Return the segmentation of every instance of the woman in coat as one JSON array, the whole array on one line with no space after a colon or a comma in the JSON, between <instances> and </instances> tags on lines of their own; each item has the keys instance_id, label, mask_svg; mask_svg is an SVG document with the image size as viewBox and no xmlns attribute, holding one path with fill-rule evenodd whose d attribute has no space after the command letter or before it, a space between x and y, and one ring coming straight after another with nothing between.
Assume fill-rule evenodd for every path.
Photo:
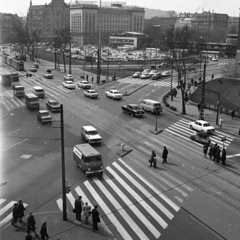
<instances>
[{"instance_id":1,"label":"woman in coat","mask_svg":"<svg viewBox=\"0 0 240 240\"><path fill-rule=\"evenodd\" d=\"M222 153L222 164L225 165L226 157L226 152L225 148L223 148Z\"/></svg>"},{"instance_id":2,"label":"woman in coat","mask_svg":"<svg viewBox=\"0 0 240 240\"><path fill-rule=\"evenodd\" d=\"M213 143L210 147L208 154L209 155L209 159L212 159L213 155L213 150L214 146Z\"/></svg>"},{"instance_id":3,"label":"woman in coat","mask_svg":"<svg viewBox=\"0 0 240 240\"><path fill-rule=\"evenodd\" d=\"M22 202L22 200L19 200L18 205L19 217L18 215L19 221L20 222L22 223L23 222L22 219L25 215L24 212L26 210Z\"/></svg>"},{"instance_id":4,"label":"woman in coat","mask_svg":"<svg viewBox=\"0 0 240 240\"><path fill-rule=\"evenodd\" d=\"M85 219L86 224L88 224L89 216L90 216L91 206L88 206L88 205L87 201L83 207L83 216Z\"/></svg>"},{"instance_id":5,"label":"woman in coat","mask_svg":"<svg viewBox=\"0 0 240 240\"><path fill-rule=\"evenodd\" d=\"M18 204L17 203L13 203L15 204L12 206L14 206L12 212L12 220L11 224L14 226L17 226L17 221L19 214L18 208Z\"/></svg>"}]
</instances>

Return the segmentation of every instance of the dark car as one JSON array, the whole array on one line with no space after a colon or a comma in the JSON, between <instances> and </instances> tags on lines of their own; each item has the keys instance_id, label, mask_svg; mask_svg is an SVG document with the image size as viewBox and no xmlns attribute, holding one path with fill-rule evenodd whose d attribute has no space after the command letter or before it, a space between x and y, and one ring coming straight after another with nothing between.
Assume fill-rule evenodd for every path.
<instances>
[{"instance_id":1,"label":"dark car","mask_svg":"<svg viewBox=\"0 0 240 240\"><path fill-rule=\"evenodd\" d=\"M42 123L46 123L44 122L50 123L52 122L52 118L48 111L46 110L39 110L37 114L37 116L38 120Z\"/></svg>"},{"instance_id":2,"label":"dark car","mask_svg":"<svg viewBox=\"0 0 240 240\"><path fill-rule=\"evenodd\" d=\"M127 104L129 105L121 106L123 112L126 113L127 113L134 117L135 116L137 116L142 117L144 114L144 112L140 106L136 104Z\"/></svg>"},{"instance_id":3,"label":"dark car","mask_svg":"<svg viewBox=\"0 0 240 240\"><path fill-rule=\"evenodd\" d=\"M152 77L152 78L150 79L155 80L161 79L162 75L161 73L155 73Z\"/></svg>"},{"instance_id":4,"label":"dark car","mask_svg":"<svg viewBox=\"0 0 240 240\"><path fill-rule=\"evenodd\" d=\"M202 131L201 132L197 132L194 134L190 136L190 139L194 141L196 141L203 144L207 144L209 146L211 143L211 141L208 134Z\"/></svg>"},{"instance_id":5,"label":"dark car","mask_svg":"<svg viewBox=\"0 0 240 240\"><path fill-rule=\"evenodd\" d=\"M60 110L60 103L55 100L48 100L46 104L47 109L48 109L52 112L59 112Z\"/></svg>"}]
</instances>

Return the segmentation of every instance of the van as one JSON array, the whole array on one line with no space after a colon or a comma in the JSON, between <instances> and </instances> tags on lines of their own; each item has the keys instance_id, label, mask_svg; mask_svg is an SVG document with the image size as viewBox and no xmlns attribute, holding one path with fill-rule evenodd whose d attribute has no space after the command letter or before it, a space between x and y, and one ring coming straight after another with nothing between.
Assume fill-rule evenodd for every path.
<instances>
[{"instance_id":1,"label":"van","mask_svg":"<svg viewBox=\"0 0 240 240\"><path fill-rule=\"evenodd\" d=\"M30 109L39 109L40 107L39 101L38 97L34 94L30 93L31 94L25 94L25 102L26 106Z\"/></svg>"},{"instance_id":2,"label":"van","mask_svg":"<svg viewBox=\"0 0 240 240\"><path fill-rule=\"evenodd\" d=\"M140 107L145 111L147 111L152 113L156 113L156 109L158 108L159 113L162 112L162 108L161 103L154 100L149 99L145 99L141 101Z\"/></svg>"},{"instance_id":3,"label":"van","mask_svg":"<svg viewBox=\"0 0 240 240\"><path fill-rule=\"evenodd\" d=\"M94 174L98 174L102 175L104 170L103 167L103 163L101 154L94 148L89 144L88 143L86 144L79 144L74 146L73 151L73 158L76 163L77 166L80 167L87 177L90 175Z\"/></svg>"},{"instance_id":4,"label":"van","mask_svg":"<svg viewBox=\"0 0 240 240\"><path fill-rule=\"evenodd\" d=\"M19 83L12 83L12 87L14 96L19 97L24 97L24 92L25 94L24 87Z\"/></svg>"},{"instance_id":5,"label":"van","mask_svg":"<svg viewBox=\"0 0 240 240\"><path fill-rule=\"evenodd\" d=\"M43 88L39 86L34 86L33 88L33 92L32 90L33 94L34 94L39 98L44 98L45 96L45 92Z\"/></svg>"}]
</instances>

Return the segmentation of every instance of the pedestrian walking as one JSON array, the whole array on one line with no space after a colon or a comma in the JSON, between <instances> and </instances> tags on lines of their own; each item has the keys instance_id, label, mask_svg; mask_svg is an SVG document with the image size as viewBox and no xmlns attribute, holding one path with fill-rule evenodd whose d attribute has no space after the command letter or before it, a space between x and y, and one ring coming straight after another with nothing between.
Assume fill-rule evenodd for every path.
<instances>
[{"instance_id":1,"label":"pedestrian walking","mask_svg":"<svg viewBox=\"0 0 240 240\"><path fill-rule=\"evenodd\" d=\"M209 159L212 159L213 155L213 152L214 146L212 143L209 149L208 156L209 154Z\"/></svg>"},{"instance_id":2,"label":"pedestrian walking","mask_svg":"<svg viewBox=\"0 0 240 240\"><path fill-rule=\"evenodd\" d=\"M94 81L94 77L92 77L92 84Z\"/></svg>"},{"instance_id":3,"label":"pedestrian walking","mask_svg":"<svg viewBox=\"0 0 240 240\"><path fill-rule=\"evenodd\" d=\"M87 74L86 79L88 82L88 76Z\"/></svg>"},{"instance_id":4,"label":"pedestrian walking","mask_svg":"<svg viewBox=\"0 0 240 240\"><path fill-rule=\"evenodd\" d=\"M214 75L213 73L211 78L212 78L213 81L214 77Z\"/></svg>"},{"instance_id":5,"label":"pedestrian walking","mask_svg":"<svg viewBox=\"0 0 240 240\"><path fill-rule=\"evenodd\" d=\"M17 227L17 222L19 214L18 209L18 204L16 203L14 203L12 213L12 217L11 224L15 227Z\"/></svg>"},{"instance_id":6,"label":"pedestrian walking","mask_svg":"<svg viewBox=\"0 0 240 240\"><path fill-rule=\"evenodd\" d=\"M25 236L25 240L32 240L33 239L30 231L28 229L27 231L27 235Z\"/></svg>"},{"instance_id":7,"label":"pedestrian walking","mask_svg":"<svg viewBox=\"0 0 240 240\"><path fill-rule=\"evenodd\" d=\"M92 214L93 228L95 230L99 230L98 227L98 225L97 225L100 221L100 215L97 209L98 207L98 205L95 205L93 211L92 209Z\"/></svg>"},{"instance_id":8,"label":"pedestrian walking","mask_svg":"<svg viewBox=\"0 0 240 240\"><path fill-rule=\"evenodd\" d=\"M20 223L24 222L22 220L22 218L25 216L24 211L26 211L26 210L21 199L18 201L18 207L17 205L18 209L18 211L19 217L18 215L19 221Z\"/></svg>"},{"instance_id":9,"label":"pedestrian walking","mask_svg":"<svg viewBox=\"0 0 240 240\"><path fill-rule=\"evenodd\" d=\"M232 120L235 116L235 112L234 108L231 112L231 114Z\"/></svg>"},{"instance_id":10,"label":"pedestrian walking","mask_svg":"<svg viewBox=\"0 0 240 240\"><path fill-rule=\"evenodd\" d=\"M197 105L198 111L200 111L201 106L201 102L199 101Z\"/></svg>"},{"instance_id":11,"label":"pedestrian walking","mask_svg":"<svg viewBox=\"0 0 240 240\"><path fill-rule=\"evenodd\" d=\"M224 147L222 150L222 156L221 161L222 159L222 165L225 165L226 157L226 150Z\"/></svg>"},{"instance_id":12,"label":"pedestrian walking","mask_svg":"<svg viewBox=\"0 0 240 240\"><path fill-rule=\"evenodd\" d=\"M86 224L88 224L89 220L89 218L91 211L91 206L89 206L87 202L86 202L84 206L83 207L83 216L85 219Z\"/></svg>"},{"instance_id":13,"label":"pedestrian walking","mask_svg":"<svg viewBox=\"0 0 240 240\"><path fill-rule=\"evenodd\" d=\"M216 160L218 164L220 160L221 150L219 146L217 147L216 156Z\"/></svg>"},{"instance_id":14,"label":"pedestrian walking","mask_svg":"<svg viewBox=\"0 0 240 240\"><path fill-rule=\"evenodd\" d=\"M29 216L27 220L27 229L30 233L32 230L37 238L38 236L38 235L35 230L36 228L35 229L36 222L32 212L29 212Z\"/></svg>"},{"instance_id":15,"label":"pedestrian walking","mask_svg":"<svg viewBox=\"0 0 240 240\"><path fill-rule=\"evenodd\" d=\"M82 196L79 196L78 199L75 200L75 206L76 220L81 221L82 221L81 219L82 209L84 204L82 200Z\"/></svg>"},{"instance_id":16,"label":"pedestrian walking","mask_svg":"<svg viewBox=\"0 0 240 240\"><path fill-rule=\"evenodd\" d=\"M152 154L150 160L149 158L150 166L151 168L154 162L154 158L156 158L156 154L154 150L152 150Z\"/></svg>"},{"instance_id":17,"label":"pedestrian walking","mask_svg":"<svg viewBox=\"0 0 240 240\"><path fill-rule=\"evenodd\" d=\"M164 147L162 155L163 161L162 163L167 163L167 159L168 151L165 145Z\"/></svg>"},{"instance_id":18,"label":"pedestrian walking","mask_svg":"<svg viewBox=\"0 0 240 240\"><path fill-rule=\"evenodd\" d=\"M204 144L203 149L204 156L206 159L207 156L208 148L207 144Z\"/></svg>"},{"instance_id":19,"label":"pedestrian walking","mask_svg":"<svg viewBox=\"0 0 240 240\"><path fill-rule=\"evenodd\" d=\"M218 146L217 143L214 145L212 152L213 154L213 160L216 161L216 154Z\"/></svg>"},{"instance_id":20,"label":"pedestrian walking","mask_svg":"<svg viewBox=\"0 0 240 240\"><path fill-rule=\"evenodd\" d=\"M220 117L219 122L219 127L221 130L223 123L223 119L224 118Z\"/></svg>"},{"instance_id":21,"label":"pedestrian walking","mask_svg":"<svg viewBox=\"0 0 240 240\"><path fill-rule=\"evenodd\" d=\"M41 240L48 240L49 238L49 236L47 232L47 222L46 221L44 222L43 223L41 227L40 234L41 236Z\"/></svg>"}]
</instances>

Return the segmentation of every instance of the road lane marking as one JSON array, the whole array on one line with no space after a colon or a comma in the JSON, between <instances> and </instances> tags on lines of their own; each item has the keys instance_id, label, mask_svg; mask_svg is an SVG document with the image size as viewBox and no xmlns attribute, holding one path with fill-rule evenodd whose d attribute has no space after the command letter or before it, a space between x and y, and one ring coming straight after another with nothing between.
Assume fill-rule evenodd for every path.
<instances>
[{"instance_id":1,"label":"road lane marking","mask_svg":"<svg viewBox=\"0 0 240 240\"><path fill-rule=\"evenodd\" d=\"M0 152L4 152L5 150L9 150L8 149L13 147L24 142L28 140L29 138L26 139L19 142L4 149L0 151Z\"/></svg>"}]
</instances>

